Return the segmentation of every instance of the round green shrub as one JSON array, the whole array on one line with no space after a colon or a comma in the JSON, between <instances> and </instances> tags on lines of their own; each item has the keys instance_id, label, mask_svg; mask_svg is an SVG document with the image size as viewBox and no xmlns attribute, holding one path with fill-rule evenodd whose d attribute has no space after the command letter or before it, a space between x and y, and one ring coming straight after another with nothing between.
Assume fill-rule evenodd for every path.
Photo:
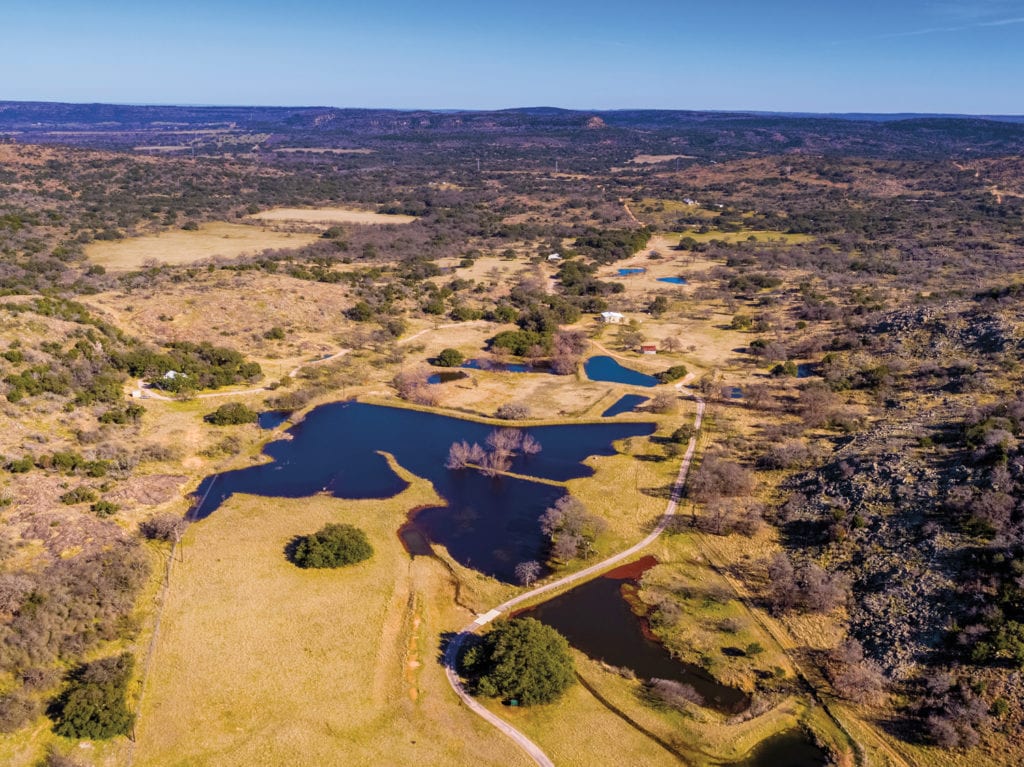
<instances>
[{"instance_id":1,"label":"round green shrub","mask_svg":"<svg viewBox=\"0 0 1024 767\"><path fill-rule=\"evenodd\" d=\"M463 354L455 348L446 348L439 353L435 361L435 365L443 367L457 367L463 364L465 359Z\"/></svg>"},{"instance_id":2,"label":"round green shrub","mask_svg":"<svg viewBox=\"0 0 1024 767\"><path fill-rule=\"evenodd\" d=\"M347 524L328 524L315 533L300 538L295 542L291 555L292 562L301 568L335 568L353 564L369 559L373 553L373 549L362 530Z\"/></svg>"}]
</instances>

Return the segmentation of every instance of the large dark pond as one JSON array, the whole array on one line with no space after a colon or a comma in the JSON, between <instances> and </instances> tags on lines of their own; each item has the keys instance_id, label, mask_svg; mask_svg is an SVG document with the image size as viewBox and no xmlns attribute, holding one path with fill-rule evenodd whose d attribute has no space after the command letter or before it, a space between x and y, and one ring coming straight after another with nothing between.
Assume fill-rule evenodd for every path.
<instances>
[{"instance_id":1,"label":"large dark pond","mask_svg":"<svg viewBox=\"0 0 1024 767\"><path fill-rule=\"evenodd\" d=\"M545 558L545 541L538 525L539 516L565 492L560 487L502 476L489 478L472 469L457 471L444 468L450 444L461 439L482 444L494 427L425 412L342 401L316 408L288 432L292 439L272 442L263 450L274 462L209 476L199 485L190 518L200 519L212 513L234 492L295 499L326 491L336 497L356 499L392 497L408 486L376 451L390 452L404 468L431 481L448 506L418 510L413 523L429 541L446 546L457 562L511 583L516 563ZM581 462L590 455L613 455L613 441L653 433L653 423L603 423L523 428L541 443L543 450L534 456L516 456L509 471L560 481L591 475L592 470Z\"/></svg>"},{"instance_id":2,"label":"large dark pond","mask_svg":"<svg viewBox=\"0 0 1024 767\"><path fill-rule=\"evenodd\" d=\"M607 356L595 356L586 360L584 367L586 375L590 380L619 383L645 387L655 387L659 382L655 377L624 367L611 357Z\"/></svg>"},{"instance_id":3,"label":"large dark pond","mask_svg":"<svg viewBox=\"0 0 1024 767\"><path fill-rule=\"evenodd\" d=\"M704 698L705 705L727 713L742 711L749 705L749 696L741 690L720 684L700 666L681 662L672 656L663 644L647 634L643 621L633 611L623 594L623 585L635 584L644 563L642 559L639 567L626 565L521 613L551 626L563 634L572 645L590 657L617 667L629 668L639 677L646 679L669 679L690 685Z\"/></svg>"},{"instance_id":4,"label":"large dark pond","mask_svg":"<svg viewBox=\"0 0 1024 767\"><path fill-rule=\"evenodd\" d=\"M758 745L747 759L734 764L733 767L826 767L830 762L828 755L811 741L807 734L799 730L792 730L775 735L765 740Z\"/></svg>"}]
</instances>

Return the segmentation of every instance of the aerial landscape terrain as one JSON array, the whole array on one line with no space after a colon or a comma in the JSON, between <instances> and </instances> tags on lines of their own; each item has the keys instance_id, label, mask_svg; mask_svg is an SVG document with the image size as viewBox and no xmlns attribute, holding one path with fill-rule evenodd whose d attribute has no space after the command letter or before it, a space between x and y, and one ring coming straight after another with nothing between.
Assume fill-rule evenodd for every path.
<instances>
[{"instance_id":1,"label":"aerial landscape terrain","mask_svg":"<svg viewBox=\"0 0 1024 767\"><path fill-rule=\"evenodd\" d=\"M991 767L1024 763L1024 119L538 108L466 111L260 107L125 106L9 101L0 103L0 757L3 765L593 765Z\"/></svg>"}]
</instances>

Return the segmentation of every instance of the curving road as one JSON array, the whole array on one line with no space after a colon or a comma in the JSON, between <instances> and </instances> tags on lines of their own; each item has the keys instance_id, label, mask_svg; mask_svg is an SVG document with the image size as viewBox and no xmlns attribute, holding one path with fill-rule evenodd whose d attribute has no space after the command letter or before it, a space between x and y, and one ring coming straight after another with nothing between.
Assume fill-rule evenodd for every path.
<instances>
[{"instance_id":1,"label":"curving road","mask_svg":"<svg viewBox=\"0 0 1024 767\"><path fill-rule=\"evenodd\" d=\"M467 707L511 739L541 767L556 767L542 749L524 734L477 702L467 691L457 671L457 661L460 650L467 638L512 608L528 600L593 576L636 554L657 539L665 529L676 512L683 488L695 451L705 409L705 402L694 394L697 407L694 423L694 431L682 460L665 512L653 530L643 539L629 548L584 569L521 594L480 615L453 638L448 645L444 657L444 664L447 678L453 689Z\"/></svg>"}]
</instances>

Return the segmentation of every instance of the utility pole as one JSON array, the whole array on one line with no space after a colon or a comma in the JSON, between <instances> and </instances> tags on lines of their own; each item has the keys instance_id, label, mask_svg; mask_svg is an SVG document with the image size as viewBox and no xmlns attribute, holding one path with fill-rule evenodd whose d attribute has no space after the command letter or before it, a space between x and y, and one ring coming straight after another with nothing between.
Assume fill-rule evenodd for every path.
<instances>
[{"instance_id":1,"label":"utility pole","mask_svg":"<svg viewBox=\"0 0 1024 767\"><path fill-rule=\"evenodd\" d=\"M477 172L479 173L481 169L481 165L480 160L478 157L476 160Z\"/></svg>"}]
</instances>

